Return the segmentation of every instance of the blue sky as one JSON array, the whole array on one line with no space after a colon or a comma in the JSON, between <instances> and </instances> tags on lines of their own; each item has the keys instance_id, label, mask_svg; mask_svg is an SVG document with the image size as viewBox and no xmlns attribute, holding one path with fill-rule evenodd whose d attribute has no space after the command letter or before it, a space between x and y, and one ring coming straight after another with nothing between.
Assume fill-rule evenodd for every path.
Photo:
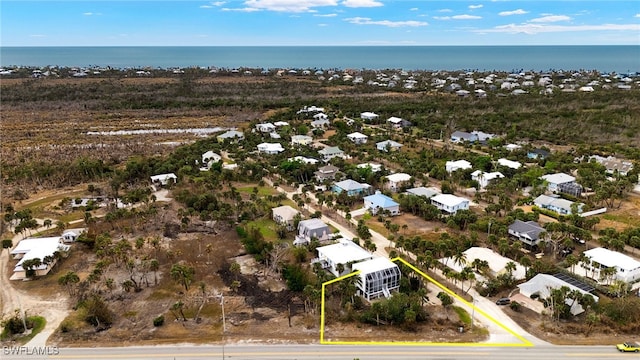
<instances>
[{"instance_id":1,"label":"blue sky","mask_svg":"<svg viewBox=\"0 0 640 360\"><path fill-rule=\"evenodd\" d=\"M259 45L640 45L640 0L623 1L557 0L421 1L399 0L238 0L216 1L24 1L3 0L0 4L1 35L0 39L2 46L203 46L230 45L248 46Z\"/></svg>"}]
</instances>

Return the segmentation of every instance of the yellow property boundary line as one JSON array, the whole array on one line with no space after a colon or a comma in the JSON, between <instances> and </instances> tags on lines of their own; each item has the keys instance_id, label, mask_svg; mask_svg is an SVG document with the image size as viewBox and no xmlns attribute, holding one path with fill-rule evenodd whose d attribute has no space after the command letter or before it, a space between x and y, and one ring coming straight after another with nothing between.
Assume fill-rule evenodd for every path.
<instances>
[{"instance_id":1,"label":"yellow property boundary line","mask_svg":"<svg viewBox=\"0 0 640 360\"><path fill-rule=\"evenodd\" d=\"M326 282L322 284L320 339L320 344L349 345L377 345L400 346L448 346L471 347L530 347L534 345L529 341L492 317L482 310L478 308L461 297L402 258L398 257L390 260L393 262L399 261L413 270L448 294L454 297L480 314L512 335L523 343L463 343L441 342L388 342L366 341L327 341L324 339L325 327L325 290L326 286L350 277L358 275L360 270Z\"/></svg>"}]
</instances>

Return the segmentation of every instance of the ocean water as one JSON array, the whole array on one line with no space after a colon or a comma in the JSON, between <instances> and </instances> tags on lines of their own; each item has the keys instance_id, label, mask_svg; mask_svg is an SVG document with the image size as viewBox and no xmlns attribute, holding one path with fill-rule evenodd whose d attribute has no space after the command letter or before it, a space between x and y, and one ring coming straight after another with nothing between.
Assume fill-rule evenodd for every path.
<instances>
[{"instance_id":1,"label":"ocean water","mask_svg":"<svg viewBox=\"0 0 640 360\"><path fill-rule=\"evenodd\" d=\"M351 46L334 46L302 47L298 46L246 47L226 47L0 47L0 66L36 66L90 67L137 68L210 67L233 68L245 67L270 69L277 68L314 69L380 69L509 71L592 70L621 73L640 72L640 46Z\"/></svg>"}]
</instances>

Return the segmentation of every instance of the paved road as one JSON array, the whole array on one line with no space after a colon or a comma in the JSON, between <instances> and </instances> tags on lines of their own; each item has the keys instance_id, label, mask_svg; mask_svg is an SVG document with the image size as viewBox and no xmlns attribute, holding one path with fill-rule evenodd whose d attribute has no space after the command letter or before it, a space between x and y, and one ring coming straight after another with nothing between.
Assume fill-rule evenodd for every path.
<instances>
[{"instance_id":1,"label":"paved road","mask_svg":"<svg viewBox=\"0 0 640 360\"><path fill-rule=\"evenodd\" d=\"M525 348L501 347L461 347L427 346L327 345L262 345L255 344L251 345L161 346L116 348L81 348L59 349L49 348L49 352L58 352L58 354L46 356L28 355L24 350L22 354L7 354L13 349L3 348L1 358L5 360L32 359L110 359L124 360L155 359L161 360L224 359L245 359L249 360L282 359L295 359L299 360L324 359L348 360L417 359L511 360L570 359L637 359L637 354L619 354L612 346L582 346L578 347L560 346L544 346Z\"/></svg>"}]
</instances>

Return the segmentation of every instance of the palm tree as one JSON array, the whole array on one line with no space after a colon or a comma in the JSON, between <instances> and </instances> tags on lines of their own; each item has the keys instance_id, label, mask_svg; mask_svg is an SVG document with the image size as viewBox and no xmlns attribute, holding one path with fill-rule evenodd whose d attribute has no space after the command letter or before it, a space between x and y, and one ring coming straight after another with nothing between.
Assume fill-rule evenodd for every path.
<instances>
[{"instance_id":1,"label":"palm tree","mask_svg":"<svg viewBox=\"0 0 640 360\"><path fill-rule=\"evenodd\" d=\"M68 291L70 296L73 296L74 291L73 286L73 285L77 284L80 280L78 276L75 272L71 271L68 271L67 273L63 275L58 278L58 284L66 287Z\"/></svg>"},{"instance_id":2,"label":"palm tree","mask_svg":"<svg viewBox=\"0 0 640 360\"><path fill-rule=\"evenodd\" d=\"M194 268L186 265L180 264L174 264L171 268L170 273L173 280L180 283L185 287L185 291L189 291L189 286L194 278L195 272Z\"/></svg>"}]
</instances>

